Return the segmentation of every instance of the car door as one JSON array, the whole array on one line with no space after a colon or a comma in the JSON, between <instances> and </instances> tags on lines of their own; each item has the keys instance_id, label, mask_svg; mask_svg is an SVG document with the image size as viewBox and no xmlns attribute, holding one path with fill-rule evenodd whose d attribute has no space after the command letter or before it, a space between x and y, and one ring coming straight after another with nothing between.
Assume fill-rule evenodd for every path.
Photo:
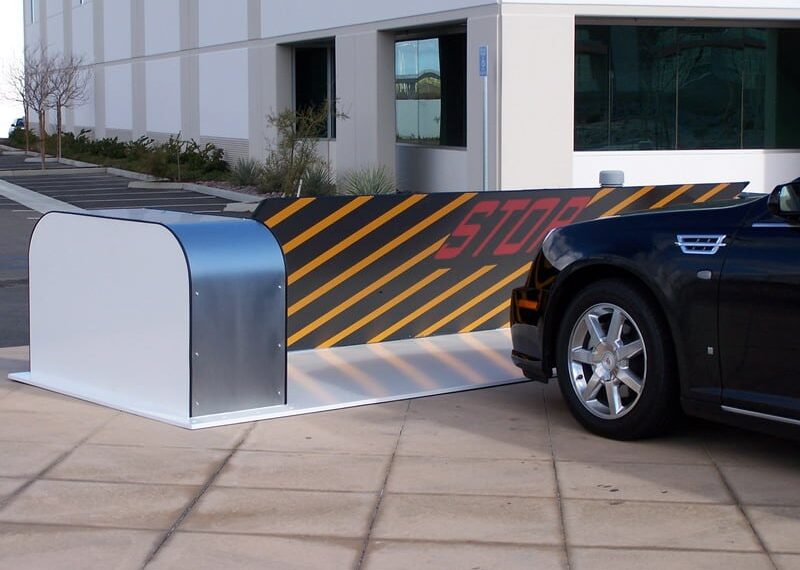
<instances>
[{"instance_id":1,"label":"car door","mask_svg":"<svg viewBox=\"0 0 800 570\"><path fill-rule=\"evenodd\" d=\"M723 389L722 402L727 411L746 412L752 415L765 414L791 420L800 420L800 313L800 224L797 218L779 216L769 211L765 200L758 202L755 214L748 220L728 246L727 257L720 280L719 311L719 357Z\"/></svg>"}]
</instances>

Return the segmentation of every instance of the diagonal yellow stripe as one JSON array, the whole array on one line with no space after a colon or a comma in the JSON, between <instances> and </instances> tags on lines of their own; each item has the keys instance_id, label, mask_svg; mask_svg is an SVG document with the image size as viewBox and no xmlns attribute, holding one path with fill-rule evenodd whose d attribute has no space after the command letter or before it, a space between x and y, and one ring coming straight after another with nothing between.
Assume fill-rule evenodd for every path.
<instances>
[{"instance_id":1,"label":"diagonal yellow stripe","mask_svg":"<svg viewBox=\"0 0 800 570\"><path fill-rule=\"evenodd\" d=\"M421 261L434 254L441 246L447 238L445 237L400 265L365 288L361 289L341 303L337 305L315 320L293 334L289 337L287 342L288 346L292 345L335 317L367 296L385 285Z\"/></svg>"},{"instance_id":2,"label":"diagonal yellow stripe","mask_svg":"<svg viewBox=\"0 0 800 570\"><path fill-rule=\"evenodd\" d=\"M442 268L435 271L420 281L419 281L398 295L327 340L321 344L316 348L328 348L334 345L377 317L385 313L412 295L449 271L449 268Z\"/></svg>"},{"instance_id":3,"label":"diagonal yellow stripe","mask_svg":"<svg viewBox=\"0 0 800 570\"><path fill-rule=\"evenodd\" d=\"M379 342L392 334L415 319L468 285L495 267L495 265L487 265L482 267L432 299L402 319L368 341L368 343Z\"/></svg>"},{"instance_id":4,"label":"diagonal yellow stripe","mask_svg":"<svg viewBox=\"0 0 800 570\"><path fill-rule=\"evenodd\" d=\"M429 336L467 311L511 282L530 271L530 263L527 263L512 273L468 301L451 313L447 315L415 336L418 338Z\"/></svg>"},{"instance_id":5,"label":"diagonal yellow stripe","mask_svg":"<svg viewBox=\"0 0 800 570\"><path fill-rule=\"evenodd\" d=\"M599 217L611 216L616 214L624 209L652 190L655 186L645 186L604 213Z\"/></svg>"},{"instance_id":6,"label":"diagonal yellow stripe","mask_svg":"<svg viewBox=\"0 0 800 570\"><path fill-rule=\"evenodd\" d=\"M476 196L476 193L466 193L461 195L446 206L435 212L383 246L341 273L336 277L326 282L307 296L290 306L287 312L289 317L362 270L391 251L428 227L467 201Z\"/></svg>"},{"instance_id":7,"label":"diagonal yellow stripe","mask_svg":"<svg viewBox=\"0 0 800 570\"><path fill-rule=\"evenodd\" d=\"M337 221L373 198L370 196L359 196L346 203L346 204L307 229L284 245L283 248L284 253L288 253L332 225Z\"/></svg>"},{"instance_id":8,"label":"diagonal yellow stripe","mask_svg":"<svg viewBox=\"0 0 800 570\"><path fill-rule=\"evenodd\" d=\"M314 201L314 198L307 198L300 198L293 202L288 206L275 214L265 221L264 224L271 228L277 225L307 205Z\"/></svg>"},{"instance_id":9,"label":"diagonal yellow stripe","mask_svg":"<svg viewBox=\"0 0 800 570\"><path fill-rule=\"evenodd\" d=\"M510 299L506 299L496 307L492 309L477 319L460 330L459 333L466 333L472 331L479 326L502 312L510 309Z\"/></svg>"},{"instance_id":10,"label":"diagonal yellow stripe","mask_svg":"<svg viewBox=\"0 0 800 570\"><path fill-rule=\"evenodd\" d=\"M696 200L695 199L695 203L701 203L705 202L726 188L731 184L727 183L721 183L711 189Z\"/></svg>"},{"instance_id":11,"label":"diagonal yellow stripe","mask_svg":"<svg viewBox=\"0 0 800 570\"><path fill-rule=\"evenodd\" d=\"M505 323L499 328L503 329L507 329L511 327L510 321Z\"/></svg>"},{"instance_id":12,"label":"diagonal yellow stripe","mask_svg":"<svg viewBox=\"0 0 800 570\"><path fill-rule=\"evenodd\" d=\"M668 195L664 198L660 200L650 207L650 209L658 209L673 201L675 199L686 192L694 186L693 184L687 184L680 187Z\"/></svg>"},{"instance_id":13,"label":"diagonal yellow stripe","mask_svg":"<svg viewBox=\"0 0 800 570\"><path fill-rule=\"evenodd\" d=\"M287 282L290 285L340 253L353 244L426 197L424 194L416 194L411 196L395 206L354 233L338 242L337 244L319 256L289 275Z\"/></svg>"},{"instance_id":14,"label":"diagonal yellow stripe","mask_svg":"<svg viewBox=\"0 0 800 570\"><path fill-rule=\"evenodd\" d=\"M612 187L604 187L599 190L591 199L588 203L587 206L591 205L596 202L600 200L612 192L616 188Z\"/></svg>"}]
</instances>

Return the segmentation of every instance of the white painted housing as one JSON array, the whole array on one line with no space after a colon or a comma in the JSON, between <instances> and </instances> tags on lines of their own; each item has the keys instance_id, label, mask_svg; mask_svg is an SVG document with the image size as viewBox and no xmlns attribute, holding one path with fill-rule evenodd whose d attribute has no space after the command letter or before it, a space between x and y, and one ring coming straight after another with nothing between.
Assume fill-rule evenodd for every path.
<instances>
[{"instance_id":1,"label":"white painted housing","mask_svg":"<svg viewBox=\"0 0 800 570\"><path fill-rule=\"evenodd\" d=\"M186 259L179 243L166 227L97 217L50 213L37 224L32 237L29 255L30 281L30 382L39 386L180 425L188 425L190 380L189 344L190 328L189 278Z\"/></svg>"},{"instance_id":2,"label":"white painted housing","mask_svg":"<svg viewBox=\"0 0 800 570\"><path fill-rule=\"evenodd\" d=\"M627 184L644 184L750 180L752 190L767 191L778 183L800 176L799 150L663 151L574 151L575 22L606 21L669 23L705 22L747 26L773 25L800 26L800 1L791 0L408 0L399 3L369 0L32 0L24 0L26 46L45 45L51 50L78 53L94 64L95 77L87 104L66 114L69 129L92 128L95 136L162 137L179 132L187 138L213 142L224 148L230 161L248 155L262 160L274 135L266 126L266 115L294 105L293 46L325 40L334 44L337 105L349 118L337 120L335 138L320 140L319 151L339 173L357 167L383 165L393 171L402 190L429 191L480 190L483 177L482 86L477 60L478 46L489 46L488 107L489 189L596 186L600 169L624 169ZM400 34L457 23L467 26L467 146L444 148L396 143L394 68L394 40Z\"/></svg>"}]
</instances>

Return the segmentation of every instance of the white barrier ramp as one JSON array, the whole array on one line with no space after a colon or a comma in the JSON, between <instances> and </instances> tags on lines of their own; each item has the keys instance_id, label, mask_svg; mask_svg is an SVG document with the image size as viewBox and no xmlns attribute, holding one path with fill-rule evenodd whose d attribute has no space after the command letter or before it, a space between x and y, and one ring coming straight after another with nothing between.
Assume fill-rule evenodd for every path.
<instances>
[{"instance_id":1,"label":"white barrier ramp","mask_svg":"<svg viewBox=\"0 0 800 570\"><path fill-rule=\"evenodd\" d=\"M509 329L495 330L350 346L289 352L287 363L287 404L285 410L273 410L263 414L263 418L284 416L461 391L526 381L517 367L510 361L511 341Z\"/></svg>"},{"instance_id":2,"label":"white barrier ramp","mask_svg":"<svg viewBox=\"0 0 800 570\"><path fill-rule=\"evenodd\" d=\"M32 235L30 250L30 372L9 375L12 379L191 429L362 405L524 381L510 359L511 342L508 329L320 349L286 352L286 276L282 249L268 228L254 220L143 210L110 210L85 213L50 212L41 218Z\"/></svg>"}]
</instances>

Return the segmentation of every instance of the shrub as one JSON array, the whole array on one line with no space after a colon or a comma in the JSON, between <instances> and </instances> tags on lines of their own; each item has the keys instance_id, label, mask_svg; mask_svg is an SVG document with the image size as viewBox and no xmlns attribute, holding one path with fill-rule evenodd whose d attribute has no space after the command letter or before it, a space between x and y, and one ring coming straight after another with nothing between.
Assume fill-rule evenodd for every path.
<instances>
[{"instance_id":1,"label":"shrub","mask_svg":"<svg viewBox=\"0 0 800 570\"><path fill-rule=\"evenodd\" d=\"M143 136L134 141L130 141L125 144L125 148L126 158L130 161L136 161L142 159L149 153L153 151L155 141L149 137Z\"/></svg>"},{"instance_id":2,"label":"shrub","mask_svg":"<svg viewBox=\"0 0 800 570\"><path fill-rule=\"evenodd\" d=\"M318 164L313 164L307 168L302 180L301 194L307 196L324 196L336 194L336 186L328 166L322 162Z\"/></svg>"},{"instance_id":3,"label":"shrub","mask_svg":"<svg viewBox=\"0 0 800 570\"><path fill-rule=\"evenodd\" d=\"M251 158L239 158L231 169L230 176L233 183L242 186L255 186L259 184L264 170L260 162Z\"/></svg>"},{"instance_id":4,"label":"shrub","mask_svg":"<svg viewBox=\"0 0 800 570\"><path fill-rule=\"evenodd\" d=\"M287 170L287 166L284 162L277 159L274 154L268 155L264 165L261 180L259 186L259 190L264 193L277 193L292 196L292 193L286 194L284 190L285 183L289 176Z\"/></svg>"},{"instance_id":5,"label":"shrub","mask_svg":"<svg viewBox=\"0 0 800 570\"><path fill-rule=\"evenodd\" d=\"M25 128L15 128L9 135L9 145L12 146L24 149L25 147ZM38 142L38 138L35 133L31 131L29 135L30 144L32 148Z\"/></svg>"},{"instance_id":6,"label":"shrub","mask_svg":"<svg viewBox=\"0 0 800 570\"><path fill-rule=\"evenodd\" d=\"M319 170L327 167L317 154L317 138L325 132L329 118L329 106L327 102L316 107L312 106L297 110L287 109L267 116L268 125L276 132L275 142L271 146L265 162L265 175L262 187L267 192L280 192L286 196L295 196L302 179L304 188L309 183L314 184L314 191L325 191L329 188ZM336 118L345 119L347 115L336 113ZM305 180L310 175L313 179Z\"/></svg>"},{"instance_id":7,"label":"shrub","mask_svg":"<svg viewBox=\"0 0 800 570\"><path fill-rule=\"evenodd\" d=\"M148 152L146 156L145 167L148 173L154 176L162 178L167 176L169 172L168 157L167 153L161 148L157 148Z\"/></svg>"},{"instance_id":8,"label":"shrub","mask_svg":"<svg viewBox=\"0 0 800 570\"><path fill-rule=\"evenodd\" d=\"M341 193L349 195L367 195L390 194L396 192L396 186L393 178L385 166L380 166L376 167L369 167L353 170L344 175L342 182L339 185Z\"/></svg>"}]
</instances>

